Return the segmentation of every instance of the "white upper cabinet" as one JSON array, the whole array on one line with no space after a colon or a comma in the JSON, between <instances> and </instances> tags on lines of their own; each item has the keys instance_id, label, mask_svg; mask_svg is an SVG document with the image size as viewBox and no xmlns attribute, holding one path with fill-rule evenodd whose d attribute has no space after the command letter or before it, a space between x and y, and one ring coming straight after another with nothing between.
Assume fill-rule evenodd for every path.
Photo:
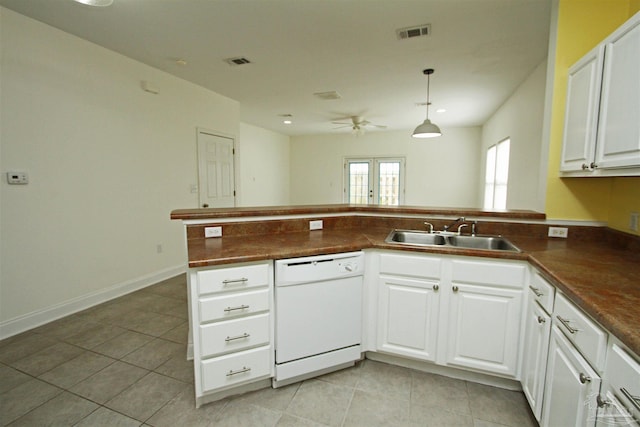
<instances>
[{"instance_id":1,"label":"white upper cabinet","mask_svg":"<svg viewBox=\"0 0 640 427\"><path fill-rule=\"evenodd\" d=\"M600 99L600 92L604 54L604 46L600 45L591 51L569 69L567 88L567 99L565 117L561 171L572 171L589 170L595 160L594 156L596 143L597 123L597 117Z\"/></svg>"},{"instance_id":2,"label":"white upper cabinet","mask_svg":"<svg viewBox=\"0 0 640 427\"><path fill-rule=\"evenodd\" d=\"M564 176L623 176L640 175L640 12L629 20L581 59L569 69L561 165L560 170Z\"/></svg>"},{"instance_id":3,"label":"white upper cabinet","mask_svg":"<svg viewBox=\"0 0 640 427\"><path fill-rule=\"evenodd\" d=\"M640 167L640 13L635 15L633 20L629 21L615 32L606 40L604 65L596 153L596 164L598 168Z\"/></svg>"}]
</instances>

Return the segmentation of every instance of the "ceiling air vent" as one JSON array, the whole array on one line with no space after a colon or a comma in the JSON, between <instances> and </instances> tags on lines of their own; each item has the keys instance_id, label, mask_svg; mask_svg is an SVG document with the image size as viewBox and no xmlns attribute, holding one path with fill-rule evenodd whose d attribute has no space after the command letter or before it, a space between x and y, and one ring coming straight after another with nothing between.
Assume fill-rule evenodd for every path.
<instances>
[{"instance_id":1,"label":"ceiling air vent","mask_svg":"<svg viewBox=\"0 0 640 427\"><path fill-rule=\"evenodd\" d=\"M335 91L328 91L326 92L319 92L312 94L316 97L323 100L331 100L340 99L341 95Z\"/></svg>"},{"instance_id":2,"label":"ceiling air vent","mask_svg":"<svg viewBox=\"0 0 640 427\"><path fill-rule=\"evenodd\" d=\"M407 39L416 37L427 36L431 34L431 24L426 24L418 26L405 28L396 30L397 35L399 39Z\"/></svg>"},{"instance_id":3,"label":"ceiling air vent","mask_svg":"<svg viewBox=\"0 0 640 427\"><path fill-rule=\"evenodd\" d=\"M252 62L251 61L244 57L234 57L236 58L231 58L225 59L225 63L226 62L230 65L235 66L240 65L249 64Z\"/></svg>"}]
</instances>

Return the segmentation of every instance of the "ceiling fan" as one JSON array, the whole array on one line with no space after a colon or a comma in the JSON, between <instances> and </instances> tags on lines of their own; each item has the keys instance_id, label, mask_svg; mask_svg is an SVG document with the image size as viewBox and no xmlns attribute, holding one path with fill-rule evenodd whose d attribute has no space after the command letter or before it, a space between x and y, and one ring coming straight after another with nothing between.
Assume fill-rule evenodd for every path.
<instances>
[{"instance_id":1,"label":"ceiling fan","mask_svg":"<svg viewBox=\"0 0 640 427\"><path fill-rule=\"evenodd\" d=\"M382 130L388 126L382 125L374 124L360 116L351 116L343 119L339 119L331 122L334 124L342 125L334 128L335 129L340 129L348 127L351 127L353 132L357 134L360 134L364 132L364 128L368 126L369 127L381 128ZM351 120L351 122L346 122L341 120Z\"/></svg>"}]
</instances>

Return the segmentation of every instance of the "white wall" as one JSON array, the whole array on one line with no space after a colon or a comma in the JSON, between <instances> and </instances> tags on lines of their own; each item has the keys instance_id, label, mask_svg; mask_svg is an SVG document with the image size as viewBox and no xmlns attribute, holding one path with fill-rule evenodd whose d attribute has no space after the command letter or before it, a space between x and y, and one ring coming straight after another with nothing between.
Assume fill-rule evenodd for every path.
<instances>
[{"instance_id":1,"label":"white wall","mask_svg":"<svg viewBox=\"0 0 640 427\"><path fill-rule=\"evenodd\" d=\"M240 127L240 147L239 152L240 174L240 196L238 202L239 206L254 206L285 205L289 204L289 160L290 140L288 136L241 122Z\"/></svg>"},{"instance_id":2,"label":"white wall","mask_svg":"<svg viewBox=\"0 0 640 427\"><path fill-rule=\"evenodd\" d=\"M482 137L481 164L478 190L482 203L485 167L485 157L487 148L510 136L510 156L507 204L507 209L528 209L535 210L539 208L538 197L538 192L540 168L540 156L543 134L543 121L546 81L546 61L543 61L492 116L484 125L482 129Z\"/></svg>"},{"instance_id":3,"label":"white wall","mask_svg":"<svg viewBox=\"0 0 640 427\"><path fill-rule=\"evenodd\" d=\"M2 235L0 246L0 335L9 335L31 322L40 322L102 297L111 291L143 285L158 278L184 269L186 259L182 224L168 218L173 209L197 206L197 194L190 193L190 185L197 183L196 130L198 126L232 135L239 134L239 104L234 101L6 9L0 7L0 85L2 92L0 103L0 170L3 176L0 185L0 227ZM31 182L25 186L8 186L4 175L7 170L28 171ZM140 80L152 82L161 92L155 95L140 90Z\"/></svg>"},{"instance_id":4,"label":"white wall","mask_svg":"<svg viewBox=\"0 0 640 427\"><path fill-rule=\"evenodd\" d=\"M437 138L418 140L411 137L411 131L368 132L360 136L344 133L332 135L301 136L291 138L291 203L298 204L343 203L343 160L345 156L406 156L406 192L404 205L414 205L455 207L477 207L479 202L476 182L479 170L480 127L470 128L451 128L443 129L443 136Z\"/></svg>"}]
</instances>

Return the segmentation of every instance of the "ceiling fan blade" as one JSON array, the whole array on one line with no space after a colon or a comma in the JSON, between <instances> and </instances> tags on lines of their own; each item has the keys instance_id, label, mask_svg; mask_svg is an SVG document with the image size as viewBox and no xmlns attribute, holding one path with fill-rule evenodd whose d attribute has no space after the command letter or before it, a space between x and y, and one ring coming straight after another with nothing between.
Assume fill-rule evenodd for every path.
<instances>
[{"instance_id":1,"label":"ceiling fan blade","mask_svg":"<svg viewBox=\"0 0 640 427\"><path fill-rule=\"evenodd\" d=\"M373 126L377 128L380 128L383 129L388 127L385 125L379 125L373 124L370 126Z\"/></svg>"},{"instance_id":2,"label":"ceiling fan blade","mask_svg":"<svg viewBox=\"0 0 640 427\"><path fill-rule=\"evenodd\" d=\"M348 125L352 125L352 123L350 122L343 122L337 121L333 121L330 123L335 124Z\"/></svg>"},{"instance_id":3,"label":"ceiling fan blade","mask_svg":"<svg viewBox=\"0 0 640 427\"><path fill-rule=\"evenodd\" d=\"M332 128L335 130L336 129L341 129L350 127L354 127L353 126L352 124L345 124L345 125Z\"/></svg>"}]
</instances>

